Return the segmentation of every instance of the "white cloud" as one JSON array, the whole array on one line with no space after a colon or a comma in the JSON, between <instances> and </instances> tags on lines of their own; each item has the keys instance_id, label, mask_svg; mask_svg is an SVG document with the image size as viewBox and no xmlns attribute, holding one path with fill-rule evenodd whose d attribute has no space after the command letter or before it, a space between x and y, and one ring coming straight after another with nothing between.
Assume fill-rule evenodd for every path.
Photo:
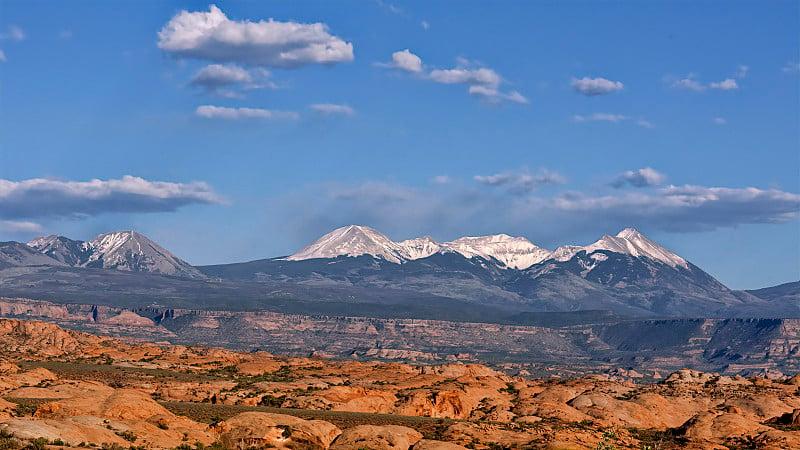
<instances>
[{"instance_id":1,"label":"white cloud","mask_svg":"<svg viewBox=\"0 0 800 450\"><path fill-rule=\"evenodd\" d=\"M438 83L449 84L457 84L478 85L490 88L495 88L500 85L502 79L494 70L486 68L469 69L465 68L454 68L456 69L438 70L432 70L429 75L431 80Z\"/></svg>"},{"instance_id":2,"label":"white cloud","mask_svg":"<svg viewBox=\"0 0 800 450\"><path fill-rule=\"evenodd\" d=\"M721 117L716 117L712 119L712 122L717 125L725 125L727 122L725 118Z\"/></svg>"},{"instance_id":3,"label":"white cloud","mask_svg":"<svg viewBox=\"0 0 800 450\"><path fill-rule=\"evenodd\" d=\"M37 233L42 232L43 228L40 224L34 222L26 221L16 221L0 220L0 231L7 233Z\"/></svg>"},{"instance_id":4,"label":"white cloud","mask_svg":"<svg viewBox=\"0 0 800 450\"><path fill-rule=\"evenodd\" d=\"M800 63L794 62L790 62L785 65L782 69L783 72L788 73L800 73Z\"/></svg>"},{"instance_id":5,"label":"white cloud","mask_svg":"<svg viewBox=\"0 0 800 450\"><path fill-rule=\"evenodd\" d=\"M332 64L353 61L353 45L329 33L327 25L321 23L305 24L272 20L255 22L230 20L217 6L211 5L208 12L194 12L182 11L174 16L158 33L158 48L177 57L191 58L223 63L228 62L259 66L294 68L311 64Z\"/></svg>"},{"instance_id":6,"label":"white cloud","mask_svg":"<svg viewBox=\"0 0 800 450\"><path fill-rule=\"evenodd\" d=\"M498 104L504 101L523 104L529 103L529 100L517 91L501 92L495 88L479 85L474 85L469 87L468 91L470 95L478 97L491 104Z\"/></svg>"},{"instance_id":7,"label":"white cloud","mask_svg":"<svg viewBox=\"0 0 800 450\"><path fill-rule=\"evenodd\" d=\"M635 171L627 171L617 176L614 181L612 181L611 186L618 188L628 185L638 188L661 185L665 183L667 179L667 176L649 167L646 167Z\"/></svg>"},{"instance_id":8,"label":"white cloud","mask_svg":"<svg viewBox=\"0 0 800 450\"><path fill-rule=\"evenodd\" d=\"M685 78L672 81L671 87L678 89L691 90L697 92L701 92L706 90L706 87L697 81L695 79L695 74L689 74Z\"/></svg>"},{"instance_id":9,"label":"white cloud","mask_svg":"<svg viewBox=\"0 0 800 450\"><path fill-rule=\"evenodd\" d=\"M739 78L741 79L746 77L749 71L749 66L745 65L739 65L736 72L734 76L735 78Z\"/></svg>"},{"instance_id":10,"label":"white cloud","mask_svg":"<svg viewBox=\"0 0 800 450\"><path fill-rule=\"evenodd\" d=\"M211 94L232 98L240 98L244 96L243 91L267 88L273 89L278 87L273 82L269 80L270 74L266 69L258 68L248 70L236 65L227 65L211 64L197 71L190 80L189 85L201 88Z\"/></svg>"},{"instance_id":11,"label":"white cloud","mask_svg":"<svg viewBox=\"0 0 800 450\"><path fill-rule=\"evenodd\" d=\"M453 180L450 176L446 175L439 175L432 178L431 182L435 184L449 184L453 182Z\"/></svg>"},{"instance_id":12,"label":"white cloud","mask_svg":"<svg viewBox=\"0 0 800 450\"><path fill-rule=\"evenodd\" d=\"M636 124L644 128L650 129L654 128L654 125L650 122L646 120L642 119L638 119Z\"/></svg>"},{"instance_id":13,"label":"white cloud","mask_svg":"<svg viewBox=\"0 0 800 450\"><path fill-rule=\"evenodd\" d=\"M541 169L536 173L531 173L527 168L519 171L506 171L491 175L484 176L476 174L473 178L476 182L491 186L498 186L507 187L509 192L516 194L527 194L537 189L541 186L549 184L563 184L566 180L562 175L545 169Z\"/></svg>"},{"instance_id":14,"label":"white cloud","mask_svg":"<svg viewBox=\"0 0 800 450\"><path fill-rule=\"evenodd\" d=\"M422 59L408 49L403 50L392 53L392 61L389 63L383 63L377 64L383 67L393 68L412 73L418 73L422 71Z\"/></svg>"},{"instance_id":15,"label":"white cloud","mask_svg":"<svg viewBox=\"0 0 800 450\"><path fill-rule=\"evenodd\" d=\"M126 176L120 179L82 181L63 181L37 178L20 181L0 180L0 216L7 218L63 217L79 217L111 212L168 212L189 204L206 204L221 203L225 200L218 196L210 186L203 182L179 183L146 180L138 177Z\"/></svg>"},{"instance_id":16,"label":"white cloud","mask_svg":"<svg viewBox=\"0 0 800 450\"><path fill-rule=\"evenodd\" d=\"M712 82L710 85L711 88L725 91L734 90L738 89L738 84L735 79L728 78L720 82Z\"/></svg>"},{"instance_id":17,"label":"white cloud","mask_svg":"<svg viewBox=\"0 0 800 450\"><path fill-rule=\"evenodd\" d=\"M7 60L6 56L2 49L0 49L0 62L6 62Z\"/></svg>"},{"instance_id":18,"label":"white cloud","mask_svg":"<svg viewBox=\"0 0 800 450\"><path fill-rule=\"evenodd\" d=\"M504 82L503 78L495 71L480 64L463 58L457 58L457 66L452 69L434 69L425 74L422 60L407 49L393 53L391 63L377 63L378 66L396 68L404 71L423 75L428 80L442 84L457 84L466 85L468 94L488 104L498 104L506 102L525 104L529 103L528 99L517 90L501 91L500 87Z\"/></svg>"},{"instance_id":19,"label":"white cloud","mask_svg":"<svg viewBox=\"0 0 800 450\"><path fill-rule=\"evenodd\" d=\"M7 32L4 33L0 33L0 40L4 40L21 41L26 39L26 35L24 31L18 26L10 26Z\"/></svg>"},{"instance_id":20,"label":"white cloud","mask_svg":"<svg viewBox=\"0 0 800 450\"><path fill-rule=\"evenodd\" d=\"M296 221L289 224L289 229L294 232L318 235L342 223L366 223L392 235L417 235L425 233L456 235L480 232L495 233L499 231L524 235L546 235L555 229L594 234L599 229L619 229L631 226L676 232L693 232L735 227L744 224L783 223L797 219L800 214L800 195L773 189L709 187L688 185L663 187L654 189L570 191L546 197L537 192L522 193L499 189L477 189L468 185L431 183L416 188L379 181L367 181L353 185L328 184L308 187L292 194L281 204ZM502 178L492 178L495 183L502 182Z\"/></svg>"},{"instance_id":21,"label":"white cloud","mask_svg":"<svg viewBox=\"0 0 800 450\"><path fill-rule=\"evenodd\" d=\"M420 24L424 30L428 30L430 27L430 25L428 21L422 20L420 23Z\"/></svg>"},{"instance_id":22,"label":"white cloud","mask_svg":"<svg viewBox=\"0 0 800 450\"><path fill-rule=\"evenodd\" d=\"M344 116L351 116L355 114L354 108L344 104L313 104L309 106L313 111L320 115L327 116L343 115Z\"/></svg>"},{"instance_id":23,"label":"white cloud","mask_svg":"<svg viewBox=\"0 0 800 450\"><path fill-rule=\"evenodd\" d=\"M223 107L211 105L203 105L196 108L196 115L200 117L211 119L224 119L228 120L247 119L298 119L299 115L295 112L291 111L269 110L265 109L241 107L239 108Z\"/></svg>"},{"instance_id":24,"label":"white cloud","mask_svg":"<svg viewBox=\"0 0 800 450\"><path fill-rule=\"evenodd\" d=\"M593 78L585 77L580 79L573 78L571 84L572 87L575 91L587 96L591 96L604 95L623 90L624 87L622 82L617 81L613 81L603 78Z\"/></svg>"}]
</instances>

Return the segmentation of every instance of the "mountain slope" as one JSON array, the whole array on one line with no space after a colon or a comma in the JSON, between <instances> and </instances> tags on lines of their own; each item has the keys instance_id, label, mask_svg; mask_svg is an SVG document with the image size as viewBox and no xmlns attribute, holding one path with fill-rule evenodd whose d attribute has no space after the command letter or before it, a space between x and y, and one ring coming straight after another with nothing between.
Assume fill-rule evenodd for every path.
<instances>
[{"instance_id":1,"label":"mountain slope","mask_svg":"<svg viewBox=\"0 0 800 450\"><path fill-rule=\"evenodd\" d=\"M0 269L22 266L37 266L44 265L63 266L63 263L37 251L25 244L13 241L0 242Z\"/></svg>"},{"instance_id":2,"label":"mountain slope","mask_svg":"<svg viewBox=\"0 0 800 450\"><path fill-rule=\"evenodd\" d=\"M501 235L463 238L441 244L428 237L396 242L374 230L363 227L345 227L334 232L286 260L262 260L233 265L209 266L200 269L209 276L241 280L286 281L316 285L360 286L430 293L482 305L521 311L552 311L609 310L621 315L636 316L690 316L695 317L764 316L767 302L745 292L732 291L708 274L634 229L625 229L615 235L606 235L586 246L564 246L552 252L537 246L526 239Z\"/></svg>"},{"instance_id":3,"label":"mountain slope","mask_svg":"<svg viewBox=\"0 0 800 450\"><path fill-rule=\"evenodd\" d=\"M70 239L63 236L53 235L43 237L37 237L30 241L27 245L48 256L70 266L78 266L87 260L89 255L83 246L84 242Z\"/></svg>"},{"instance_id":4,"label":"mountain slope","mask_svg":"<svg viewBox=\"0 0 800 450\"><path fill-rule=\"evenodd\" d=\"M35 238L28 243L29 247L63 264L75 267L101 268L139 272L150 272L160 274L192 278L205 278L202 274L192 266L174 255L145 236L134 231L118 231L99 235L87 242L73 240L63 236L53 235Z\"/></svg>"},{"instance_id":5,"label":"mountain slope","mask_svg":"<svg viewBox=\"0 0 800 450\"><path fill-rule=\"evenodd\" d=\"M148 272L192 278L202 278L203 276L197 269L172 254L145 236L133 231L119 231L100 235L85 243L83 247L90 256L81 266L141 272Z\"/></svg>"}]
</instances>

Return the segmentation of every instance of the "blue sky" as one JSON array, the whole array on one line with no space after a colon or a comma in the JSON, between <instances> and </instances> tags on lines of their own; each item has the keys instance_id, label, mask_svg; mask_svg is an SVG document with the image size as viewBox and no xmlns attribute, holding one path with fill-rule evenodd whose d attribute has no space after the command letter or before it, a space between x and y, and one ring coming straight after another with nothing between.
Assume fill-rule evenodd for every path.
<instances>
[{"instance_id":1,"label":"blue sky","mask_svg":"<svg viewBox=\"0 0 800 450\"><path fill-rule=\"evenodd\" d=\"M504 233L522 235L547 249L570 243L586 244L631 225L735 288L755 288L799 279L800 271L800 131L799 127L800 27L797 2L507 2L383 2L79 2L0 1L0 239L25 241L39 234L60 234L83 240L111 230L137 229L193 264L232 262L289 254L333 228L351 223L373 226L396 240L428 234L441 241L468 235Z\"/></svg>"}]
</instances>

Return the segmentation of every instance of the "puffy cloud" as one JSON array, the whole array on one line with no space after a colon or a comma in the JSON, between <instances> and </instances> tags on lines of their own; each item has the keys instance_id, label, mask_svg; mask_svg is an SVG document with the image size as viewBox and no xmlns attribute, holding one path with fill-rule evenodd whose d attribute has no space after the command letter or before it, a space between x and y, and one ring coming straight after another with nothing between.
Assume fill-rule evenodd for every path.
<instances>
[{"instance_id":1,"label":"puffy cloud","mask_svg":"<svg viewBox=\"0 0 800 450\"><path fill-rule=\"evenodd\" d=\"M40 224L34 222L26 221L16 221L0 220L0 231L7 233L38 233L42 232L43 228Z\"/></svg>"},{"instance_id":2,"label":"puffy cloud","mask_svg":"<svg viewBox=\"0 0 800 450\"><path fill-rule=\"evenodd\" d=\"M332 64L353 61L353 45L336 36L330 34L327 25L321 23L305 24L272 20L255 22L230 20L217 6L211 5L208 12L194 12L182 11L174 16L158 33L158 48L177 57L191 58L222 63L239 63L256 66L265 66L285 68L294 68L311 64Z\"/></svg>"},{"instance_id":3,"label":"puffy cloud","mask_svg":"<svg viewBox=\"0 0 800 450\"><path fill-rule=\"evenodd\" d=\"M571 87L577 92L587 96L591 96L604 95L623 90L624 87L622 82L616 81L612 81L601 77L594 78L585 77L581 79L572 78Z\"/></svg>"},{"instance_id":4,"label":"puffy cloud","mask_svg":"<svg viewBox=\"0 0 800 450\"><path fill-rule=\"evenodd\" d=\"M259 68L248 70L236 65L227 65L213 64L200 69L190 80L189 85L201 88L209 93L226 97L236 98L244 96L241 91L266 88L276 88L277 86L268 79L270 75L269 71ZM233 87L239 87L241 90L234 90Z\"/></svg>"},{"instance_id":5,"label":"puffy cloud","mask_svg":"<svg viewBox=\"0 0 800 450\"><path fill-rule=\"evenodd\" d=\"M725 91L734 90L738 89L738 84L735 79L728 78L720 82L712 82L710 85L711 88Z\"/></svg>"},{"instance_id":6,"label":"puffy cloud","mask_svg":"<svg viewBox=\"0 0 800 450\"><path fill-rule=\"evenodd\" d=\"M431 182L435 184L448 184L453 182L453 180L450 176L446 175L439 175L432 178Z\"/></svg>"},{"instance_id":7,"label":"puffy cloud","mask_svg":"<svg viewBox=\"0 0 800 450\"><path fill-rule=\"evenodd\" d=\"M0 40L4 40L21 41L26 39L26 35L24 31L20 27L16 26L10 26L5 33L0 33Z\"/></svg>"},{"instance_id":8,"label":"puffy cloud","mask_svg":"<svg viewBox=\"0 0 800 450\"><path fill-rule=\"evenodd\" d=\"M456 69L438 70L432 70L429 75L430 79L437 83L452 84L465 84L473 86L481 86L490 88L499 86L502 78L493 70L486 68L469 69L465 68L454 68Z\"/></svg>"},{"instance_id":9,"label":"puffy cloud","mask_svg":"<svg viewBox=\"0 0 800 450\"><path fill-rule=\"evenodd\" d=\"M7 219L46 217L76 217L89 216L112 212L170 212L189 204L211 204L220 203L224 201L210 186L203 182L179 183L146 180L138 177L126 176L120 179L81 181L63 181L37 178L20 181L0 180L0 216Z\"/></svg>"},{"instance_id":10,"label":"puffy cloud","mask_svg":"<svg viewBox=\"0 0 800 450\"><path fill-rule=\"evenodd\" d=\"M267 88L274 89L278 87L269 78L270 74L267 70L259 68L250 70L234 65L211 64L197 71L189 82L189 85L203 89L208 93L230 98L239 98L244 97L244 91Z\"/></svg>"},{"instance_id":11,"label":"puffy cloud","mask_svg":"<svg viewBox=\"0 0 800 450\"><path fill-rule=\"evenodd\" d=\"M380 66L392 68L412 73L420 73L423 69L422 61L420 57L413 53L408 49L403 50L392 53L392 61L388 63L379 63Z\"/></svg>"},{"instance_id":12,"label":"puffy cloud","mask_svg":"<svg viewBox=\"0 0 800 450\"><path fill-rule=\"evenodd\" d=\"M343 115L344 116L351 116L355 114L354 108L344 104L312 104L310 107L313 111L320 115L327 116Z\"/></svg>"},{"instance_id":13,"label":"puffy cloud","mask_svg":"<svg viewBox=\"0 0 800 450\"><path fill-rule=\"evenodd\" d=\"M712 119L712 122L717 125L725 125L727 122L725 118L721 117L717 117Z\"/></svg>"},{"instance_id":14,"label":"puffy cloud","mask_svg":"<svg viewBox=\"0 0 800 450\"><path fill-rule=\"evenodd\" d=\"M620 188L626 185L629 185L640 188L645 187L662 185L666 181L667 176L649 167L646 167L635 171L627 171L617 176L611 184L613 187Z\"/></svg>"},{"instance_id":15,"label":"puffy cloud","mask_svg":"<svg viewBox=\"0 0 800 450\"><path fill-rule=\"evenodd\" d=\"M424 20L420 22L420 24L424 30L428 30L430 27L430 23Z\"/></svg>"},{"instance_id":16,"label":"puffy cloud","mask_svg":"<svg viewBox=\"0 0 800 450\"><path fill-rule=\"evenodd\" d=\"M225 119L229 120L244 119L298 119L299 115L295 112L291 111L282 111L242 107L238 108L224 107L209 105L203 105L196 108L196 115L200 117L211 119Z\"/></svg>"},{"instance_id":17,"label":"puffy cloud","mask_svg":"<svg viewBox=\"0 0 800 450\"><path fill-rule=\"evenodd\" d=\"M565 178L559 174L545 169L541 169L536 173L531 173L527 168L520 171L506 171L491 175L484 176L476 174L473 178L476 182L491 186L499 186L506 187L510 193L519 195L529 193L539 188L540 186L550 184L564 184Z\"/></svg>"},{"instance_id":18,"label":"puffy cloud","mask_svg":"<svg viewBox=\"0 0 800 450\"><path fill-rule=\"evenodd\" d=\"M745 78L747 75L749 71L749 66L743 65L739 65L736 72L734 76L736 78Z\"/></svg>"},{"instance_id":19,"label":"puffy cloud","mask_svg":"<svg viewBox=\"0 0 800 450\"><path fill-rule=\"evenodd\" d=\"M528 99L516 90L508 92L500 92L498 89L480 85L473 85L475 86L470 86L468 91L470 95L480 98L488 103L495 104L501 103L505 101L524 104L530 103Z\"/></svg>"},{"instance_id":20,"label":"puffy cloud","mask_svg":"<svg viewBox=\"0 0 800 450\"><path fill-rule=\"evenodd\" d=\"M695 74L689 74L685 78L672 81L671 87L677 89L689 90L697 92L701 92L706 90L706 86L695 80Z\"/></svg>"},{"instance_id":21,"label":"puffy cloud","mask_svg":"<svg viewBox=\"0 0 800 450\"><path fill-rule=\"evenodd\" d=\"M478 63L462 58L457 58L457 66L452 69L433 69L426 73L421 59L407 49L393 53L391 63L377 63L378 66L393 68L420 75L426 79L441 84L457 84L466 85L468 94L473 97L481 100L485 103L494 105L506 102L524 104L530 103L528 99L517 90L501 91L500 87L505 80L495 71L487 67L483 67Z\"/></svg>"}]
</instances>

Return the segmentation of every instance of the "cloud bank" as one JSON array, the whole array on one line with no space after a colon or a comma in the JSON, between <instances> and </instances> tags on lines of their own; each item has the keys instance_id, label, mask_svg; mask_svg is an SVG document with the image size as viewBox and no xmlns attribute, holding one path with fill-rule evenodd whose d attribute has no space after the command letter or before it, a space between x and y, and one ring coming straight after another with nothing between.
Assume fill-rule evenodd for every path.
<instances>
[{"instance_id":1,"label":"cloud bank","mask_svg":"<svg viewBox=\"0 0 800 450\"><path fill-rule=\"evenodd\" d=\"M674 232L698 232L749 224L785 223L797 219L800 214L800 195L775 189L712 187L692 185L670 185L648 189L627 190L597 187L586 191L563 191L551 196L542 196L534 187L555 181L538 179L527 184L519 171L507 171L492 175L477 175L466 184L443 175L423 186L413 187L393 182L371 180L353 184L331 183L307 187L282 200L289 216L295 219L289 226L304 239L320 235L343 223L368 223L388 233L403 236L434 232L447 235L502 231L525 235L552 235L555 230L593 234L598 229L624 228L629 226ZM649 168L623 173L624 183L636 187L656 186L666 181L665 176ZM522 186L520 190L511 190L515 186Z\"/></svg>"},{"instance_id":2,"label":"cloud bank","mask_svg":"<svg viewBox=\"0 0 800 450\"><path fill-rule=\"evenodd\" d=\"M63 181L38 178L20 181L0 180L0 214L4 219L49 218L77 218L109 213L170 212L184 206L194 204L218 204L224 201L208 184L202 182L178 183L159 181L151 181L128 175L119 179L80 181Z\"/></svg>"}]
</instances>

